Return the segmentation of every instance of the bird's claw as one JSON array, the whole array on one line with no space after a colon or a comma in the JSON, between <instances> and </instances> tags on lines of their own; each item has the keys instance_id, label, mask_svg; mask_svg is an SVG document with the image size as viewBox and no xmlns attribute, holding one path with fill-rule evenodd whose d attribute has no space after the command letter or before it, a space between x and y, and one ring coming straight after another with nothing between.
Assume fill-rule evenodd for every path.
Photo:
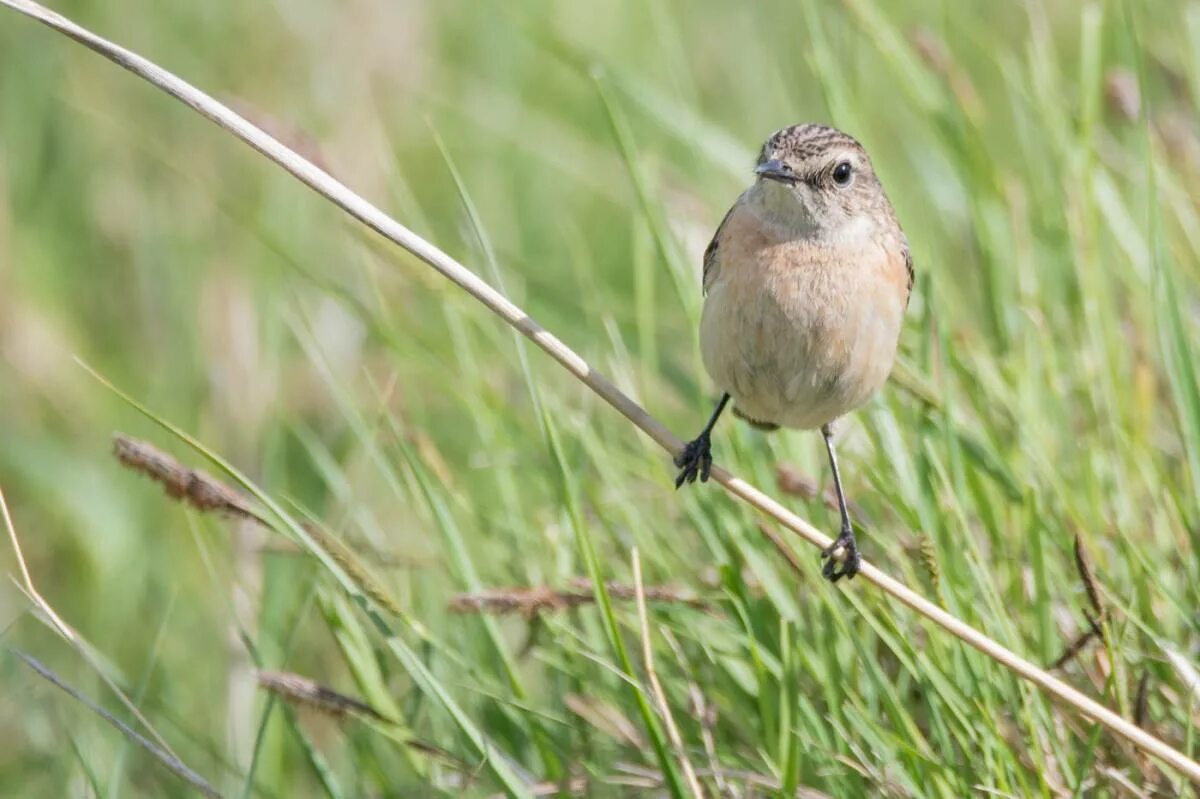
<instances>
[{"instance_id":1,"label":"bird's claw","mask_svg":"<svg viewBox=\"0 0 1200 799\"><path fill-rule=\"evenodd\" d=\"M831 582L836 582L843 577L852 578L859 572L861 565L861 558L859 554L853 529L843 529L836 540L828 547L822 551L821 555L824 562L821 574Z\"/></svg>"},{"instance_id":2,"label":"bird's claw","mask_svg":"<svg viewBox=\"0 0 1200 799\"><path fill-rule=\"evenodd\" d=\"M698 476L701 482L706 482L709 477L712 464L711 443L708 434L701 434L698 438L686 444L682 451L674 459L674 464L681 469L675 480L676 489L680 488L685 482L694 483Z\"/></svg>"}]
</instances>

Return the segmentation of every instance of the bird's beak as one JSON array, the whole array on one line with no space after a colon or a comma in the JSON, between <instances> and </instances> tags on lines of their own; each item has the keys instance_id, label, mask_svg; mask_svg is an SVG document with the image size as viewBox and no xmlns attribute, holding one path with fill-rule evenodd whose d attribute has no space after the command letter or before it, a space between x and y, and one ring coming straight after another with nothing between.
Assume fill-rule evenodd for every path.
<instances>
[{"instance_id":1,"label":"bird's beak","mask_svg":"<svg viewBox=\"0 0 1200 799\"><path fill-rule=\"evenodd\" d=\"M798 179L793 170L786 164L782 161L777 159L771 159L757 166L754 171L757 176L788 184L795 184Z\"/></svg>"}]
</instances>

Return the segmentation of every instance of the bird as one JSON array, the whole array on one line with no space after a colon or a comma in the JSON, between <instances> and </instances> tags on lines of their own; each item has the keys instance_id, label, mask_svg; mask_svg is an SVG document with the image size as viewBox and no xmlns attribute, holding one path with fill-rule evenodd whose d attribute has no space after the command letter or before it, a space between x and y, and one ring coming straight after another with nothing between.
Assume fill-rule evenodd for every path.
<instances>
[{"instance_id":1,"label":"bird","mask_svg":"<svg viewBox=\"0 0 1200 799\"><path fill-rule=\"evenodd\" d=\"M711 433L730 401L733 414L764 432L785 428L822 431L837 496L842 526L835 541L822 551L822 574L831 581L854 577L861 568L861 558L845 497L834 442L834 422L865 403L886 381L892 368L914 281L914 267L907 239L865 148L853 136L823 124L797 124L774 132L763 145L754 168L754 180L725 215L704 254L702 280L704 301L699 333L702 362L722 395L703 430L673 458L679 471L674 485L708 480L712 464Z\"/></svg>"}]
</instances>

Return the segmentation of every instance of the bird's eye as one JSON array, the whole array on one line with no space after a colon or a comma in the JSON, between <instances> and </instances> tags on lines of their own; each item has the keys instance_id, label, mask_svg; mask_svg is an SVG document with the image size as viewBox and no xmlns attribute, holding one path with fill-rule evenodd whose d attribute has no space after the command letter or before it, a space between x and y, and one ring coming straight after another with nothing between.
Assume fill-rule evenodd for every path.
<instances>
[{"instance_id":1,"label":"bird's eye","mask_svg":"<svg viewBox=\"0 0 1200 799\"><path fill-rule=\"evenodd\" d=\"M835 166L832 172L832 178L835 184L841 187L848 186L851 181L852 175L852 164L848 161L842 161Z\"/></svg>"}]
</instances>

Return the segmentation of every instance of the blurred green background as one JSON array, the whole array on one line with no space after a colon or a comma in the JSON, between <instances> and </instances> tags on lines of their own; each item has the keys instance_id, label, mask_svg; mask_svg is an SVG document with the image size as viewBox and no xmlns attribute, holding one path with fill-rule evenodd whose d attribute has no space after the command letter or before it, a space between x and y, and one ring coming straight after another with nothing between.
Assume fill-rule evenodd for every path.
<instances>
[{"instance_id":1,"label":"blurred green background","mask_svg":"<svg viewBox=\"0 0 1200 799\"><path fill-rule=\"evenodd\" d=\"M709 796L1102 796L1135 789L1190 794L1186 785L862 584L823 584L815 552L801 547L797 572L757 530L757 517L710 485L673 492L668 458L549 360L417 260L386 245L228 135L117 67L7 9L0 12L0 481L41 594L95 649L91 662L44 626L14 583L0 590L5 646L26 651L122 719L138 725L98 674L115 682L184 761L230 797L685 794L681 769L646 693L638 614L619 589L632 585L631 550L638 549L646 583L705 600L704 610L670 599L650 604L650 643L686 752ZM1096 567L1105 635L1060 667L1068 681L1188 752L1196 748L1200 577L1200 400L1194 359L1200 319L1200 4L1193 2L668 2L120 3L56 3L56 10L158 63L238 109L495 284L683 437L694 434L712 407L696 344L700 255L769 132L797 121L836 123L866 144L911 241L919 276L895 382L843 425L842 456L866 557L1029 658L1049 665L1088 627L1091 608L1072 550L1078 536ZM0 795L185 796L183 782L5 650L0 659ZM189 465L218 470L88 375L75 357L236 465L285 508L314 517L356 554L403 611L370 620L325 566L283 535L185 508L110 457L114 430L149 440ZM773 492L781 464L796 512L833 531L837 515L794 483L828 484L818 435L764 435L727 421L716 436L716 459ZM453 595L488 588L570 588L589 575L588 552L616 593L607 607L498 618L448 611ZM255 688L254 665L298 673L368 702L395 724L296 709Z\"/></svg>"}]
</instances>

